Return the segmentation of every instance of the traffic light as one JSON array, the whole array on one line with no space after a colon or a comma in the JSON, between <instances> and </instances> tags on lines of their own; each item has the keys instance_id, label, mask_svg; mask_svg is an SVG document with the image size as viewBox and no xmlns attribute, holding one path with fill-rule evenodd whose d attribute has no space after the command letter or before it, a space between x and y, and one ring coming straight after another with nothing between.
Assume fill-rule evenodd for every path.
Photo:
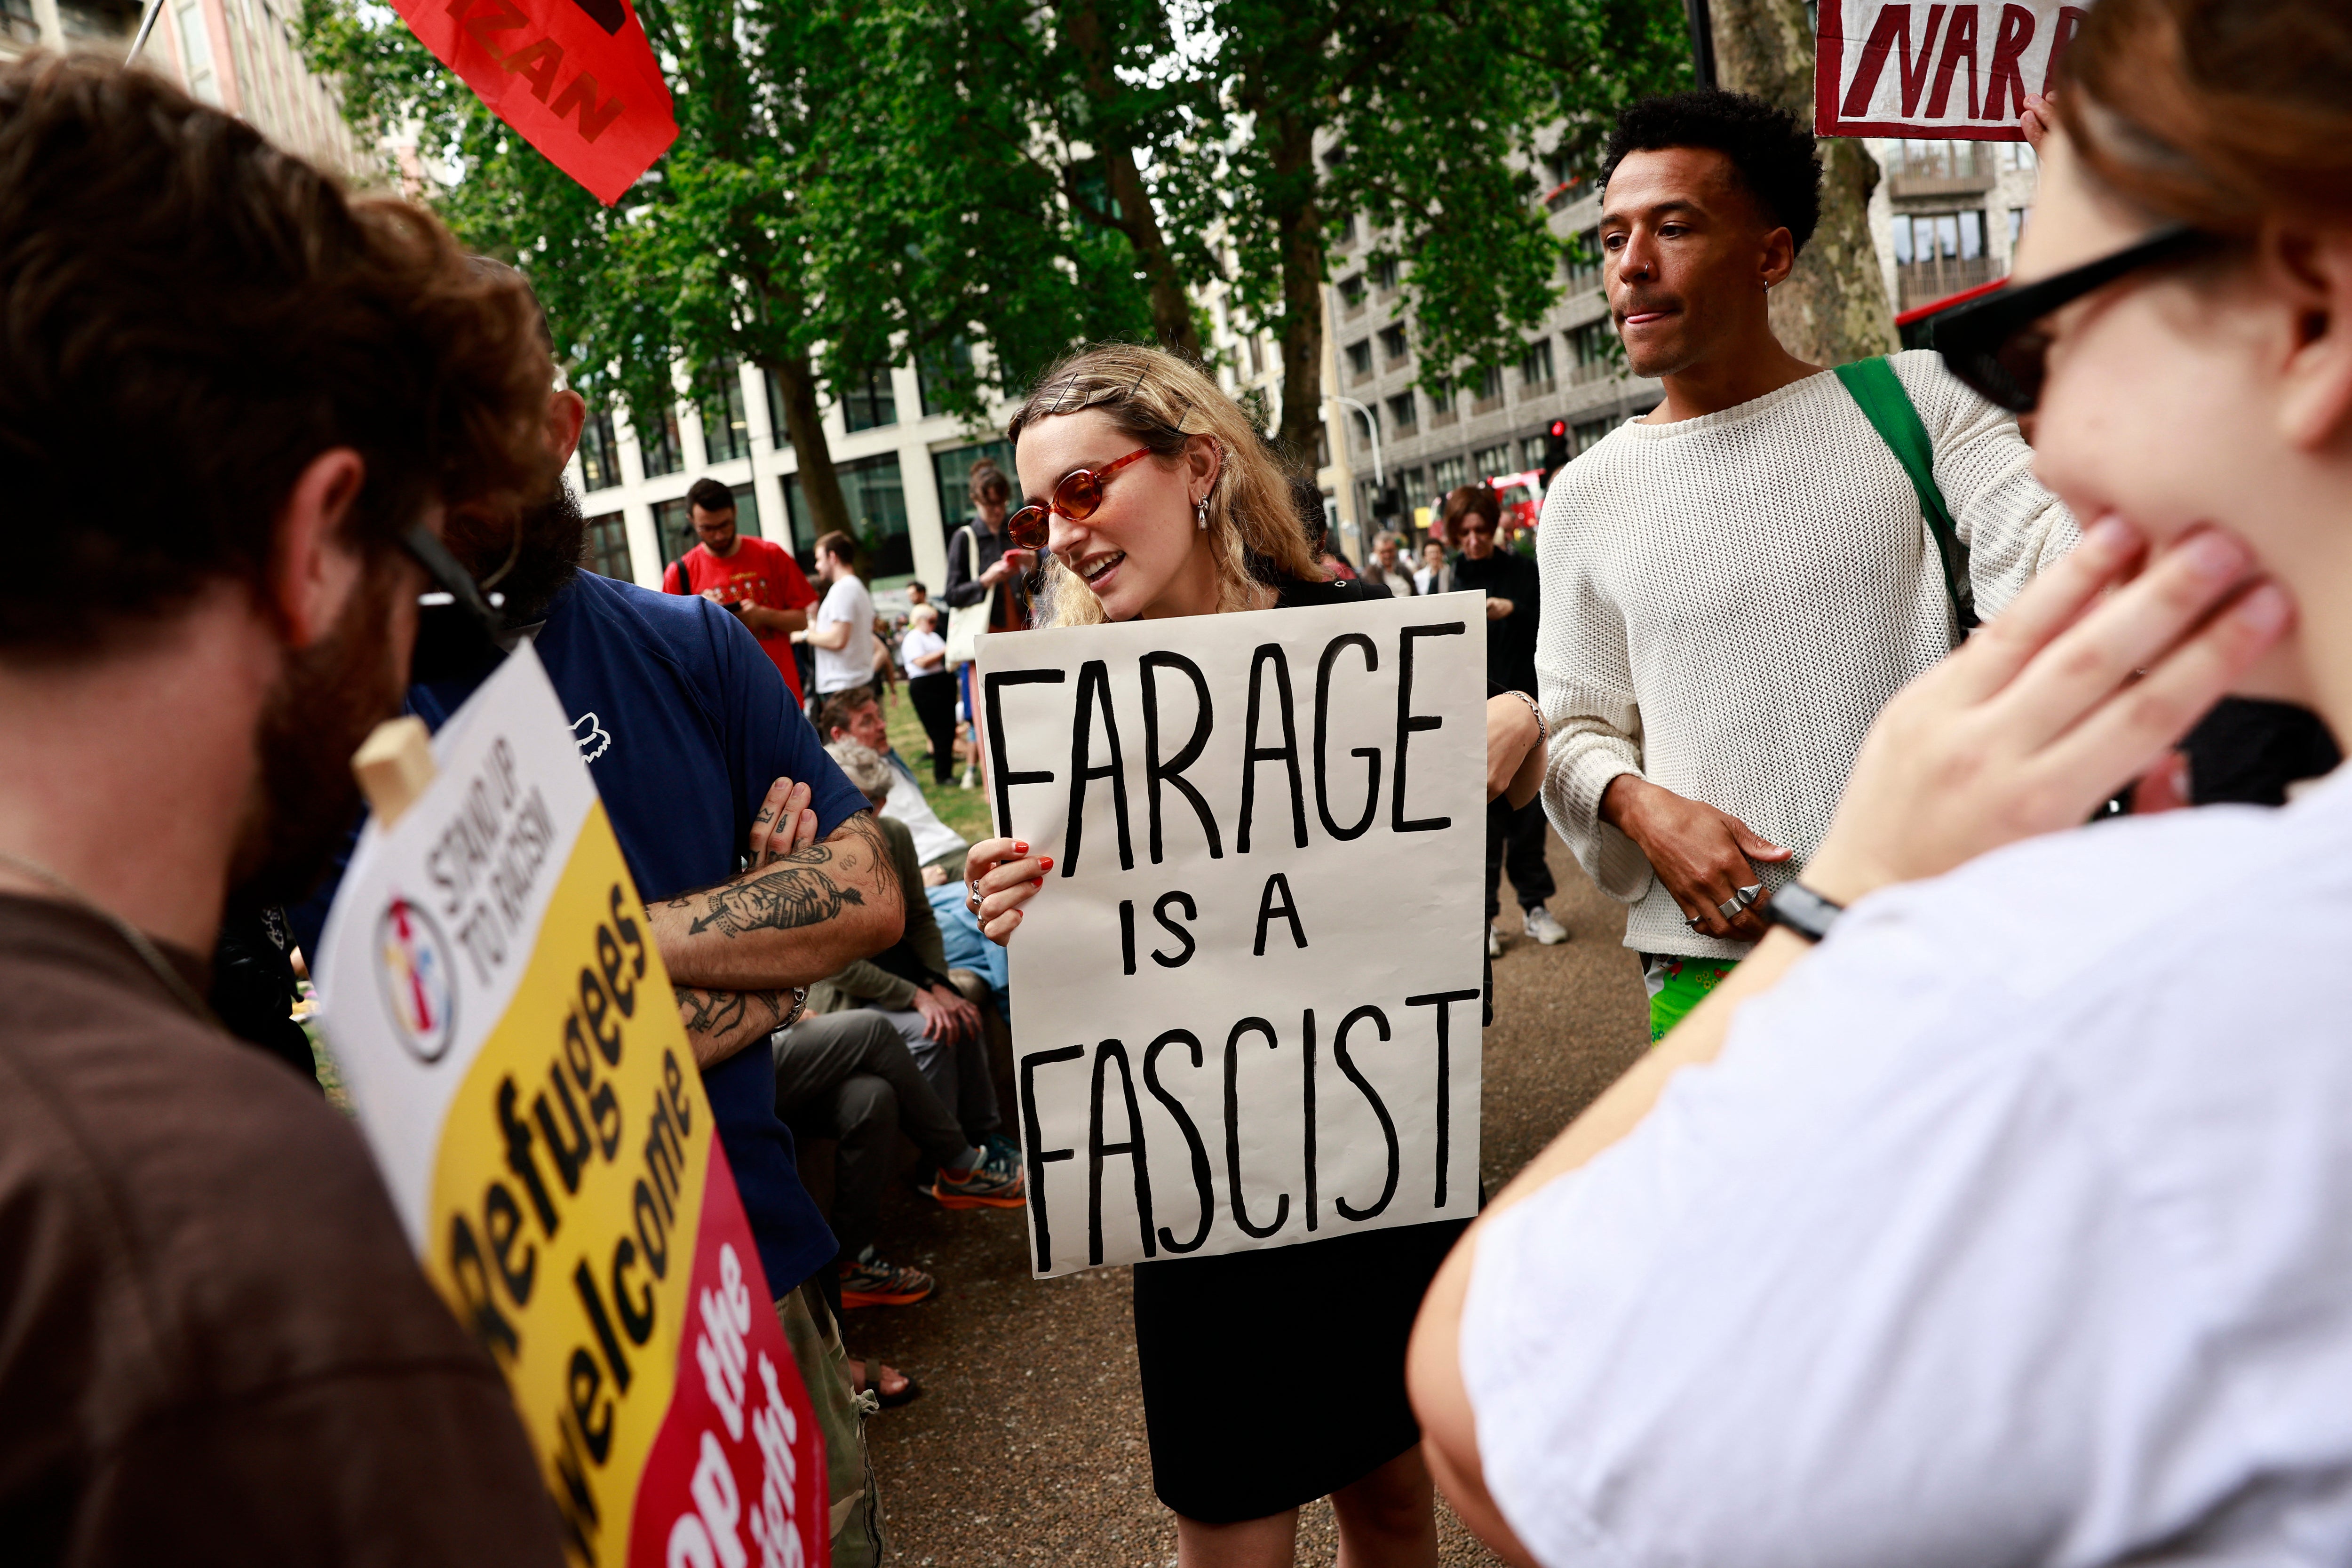
<instances>
[{"instance_id":1,"label":"traffic light","mask_svg":"<svg viewBox=\"0 0 2352 1568\"><path fill-rule=\"evenodd\" d=\"M1569 427L1565 419L1555 419L1549 425L1545 451L1541 468L1542 483L1548 488L1551 478L1570 461Z\"/></svg>"}]
</instances>

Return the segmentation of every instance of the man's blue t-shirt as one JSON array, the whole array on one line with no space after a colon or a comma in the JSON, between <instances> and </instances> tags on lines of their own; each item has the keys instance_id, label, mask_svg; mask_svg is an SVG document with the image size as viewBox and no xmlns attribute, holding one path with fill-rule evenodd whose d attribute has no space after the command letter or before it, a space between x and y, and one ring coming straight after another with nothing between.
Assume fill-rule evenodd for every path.
<instances>
[{"instance_id":1,"label":"man's blue t-shirt","mask_svg":"<svg viewBox=\"0 0 2352 1568\"><path fill-rule=\"evenodd\" d=\"M726 880L736 873L754 813L779 775L810 784L820 839L868 804L823 749L758 640L733 616L698 596L662 595L583 572L557 595L533 644L565 709L642 900L648 904ZM773 1058L757 1042L704 1073L703 1080L771 1289L781 1297L832 1259L838 1246L798 1177L791 1134L774 1113ZM480 682L467 680L411 689L409 708L436 731Z\"/></svg>"}]
</instances>

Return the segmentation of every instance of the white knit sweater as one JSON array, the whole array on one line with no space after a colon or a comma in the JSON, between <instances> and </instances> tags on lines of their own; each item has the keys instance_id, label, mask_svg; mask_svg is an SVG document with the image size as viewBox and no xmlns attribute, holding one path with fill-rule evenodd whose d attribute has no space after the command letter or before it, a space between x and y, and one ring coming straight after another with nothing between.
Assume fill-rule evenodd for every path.
<instances>
[{"instance_id":1,"label":"white knit sweater","mask_svg":"<svg viewBox=\"0 0 2352 1568\"><path fill-rule=\"evenodd\" d=\"M1551 484L1538 539L1543 597L1537 660L1541 699L1552 732L1543 798L1551 822L1602 889L1631 904L1625 944L1650 952L1737 958L1748 947L1696 934L1633 841L1596 816L1609 781L1628 772L1727 812L1796 856L1763 876L1776 889L1799 872L1824 833L1864 733L1885 701L1950 649L1956 628L1940 564L1915 491L1903 468L1836 376L1825 372L1728 410L1669 425L1626 422L1570 465ZM1899 353L1893 363L1934 443L1934 477L1969 548L1979 615L1990 618L2079 537L2068 511L2031 477L2032 454L2011 418L1961 385L1931 352Z\"/></svg>"}]
</instances>

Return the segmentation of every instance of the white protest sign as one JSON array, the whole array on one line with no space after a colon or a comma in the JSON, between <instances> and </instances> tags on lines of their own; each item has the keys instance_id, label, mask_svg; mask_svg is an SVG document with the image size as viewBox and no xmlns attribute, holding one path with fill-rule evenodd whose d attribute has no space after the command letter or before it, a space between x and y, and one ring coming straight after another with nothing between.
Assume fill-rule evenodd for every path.
<instances>
[{"instance_id":1,"label":"white protest sign","mask_svg":"<svg viewBox=\"0 0 2352 1568\"><path fill-rule=\"evenodd\" d=\"M1055 862L1009 947L1012 1007L1034 1273L1043 1277L1103 1264L1293 1245L1364 1230L1473 1215L1477 1202L1485 826L1484 597L1466 594L1000 635L983 641L977 664L996 823Z\"/></svg>"},{"instance_id":2,"label":"white protest sign","mask_svg":"<svg viewBox=\"0 0 2352 1568\"><path fill-rule=\"evenodd\" d=\"M355 1110L426 1275L505 1375L576 1563L824 1564L831 1536L822 1438L769 1293L647 920L564 712L535 652L520 647L433 740L437 778L388 827L372 819L354 851L320 942L321 1022Z\"/></svg>"},{"instance_id":3,"label":"white protest sign","mask_svg":"<svg viewBox=\"0 0 2352 1568\"><path fill-rule=\"evenodd\" d=\"M1930 4L1914 0L1822 0L1818 25L1815 131L1818 135L2022 141L2020 121L2025 96L2049 92L2064 49L2088 13L2086 6L2040 0L1971 0Z\"/></svg>"}]
</instances>

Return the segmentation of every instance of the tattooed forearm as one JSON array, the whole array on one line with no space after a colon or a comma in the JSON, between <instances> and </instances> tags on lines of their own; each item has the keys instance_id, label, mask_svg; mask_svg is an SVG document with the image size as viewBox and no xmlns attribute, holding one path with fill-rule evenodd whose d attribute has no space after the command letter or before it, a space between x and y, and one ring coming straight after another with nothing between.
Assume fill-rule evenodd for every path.
<instances>
[{"instance_id":1,"label":"tattooed forearm","mask_svg":"<svg viewBox=\"0 0 2352 1568\"><path fill-rule=\"evenodd\" d=\"M845 819L826 839L775 858L717 887L667 900L649 909L657 944L675 984L744 991L810 984L889 945L904 927L903 901L887 840L869 811Z\"/></svg>"},{"instance_id":2,"label":"tattooed forearm","mask_svg":"<svg viewBox=\"0 0 2352 1568\"><path fill-rule=\"evenodd\" d=\"M791 930L819 924L836 918L845 907L865 902L857 889L842 887L824 869L787 864L764 871L749 880L725 885L692 898L672 900L672 907L688 911L688 933L697 935L711 930L725 937L739 937L752 931Z\"/></svg>"},{"instance_id":3,"label":"tattooed forearm","mask_svg":"<svg viewBox=\"0 0 2352 1568\"><path fill-rule=\"evenodd\" d=\"M681 1017L698 1066L705 1069L729 1058L754 1041L763 1039L790 1018L797 1003L791 990L729 991L681 986L676 990Z\"/></svg>"}]
</instances>

